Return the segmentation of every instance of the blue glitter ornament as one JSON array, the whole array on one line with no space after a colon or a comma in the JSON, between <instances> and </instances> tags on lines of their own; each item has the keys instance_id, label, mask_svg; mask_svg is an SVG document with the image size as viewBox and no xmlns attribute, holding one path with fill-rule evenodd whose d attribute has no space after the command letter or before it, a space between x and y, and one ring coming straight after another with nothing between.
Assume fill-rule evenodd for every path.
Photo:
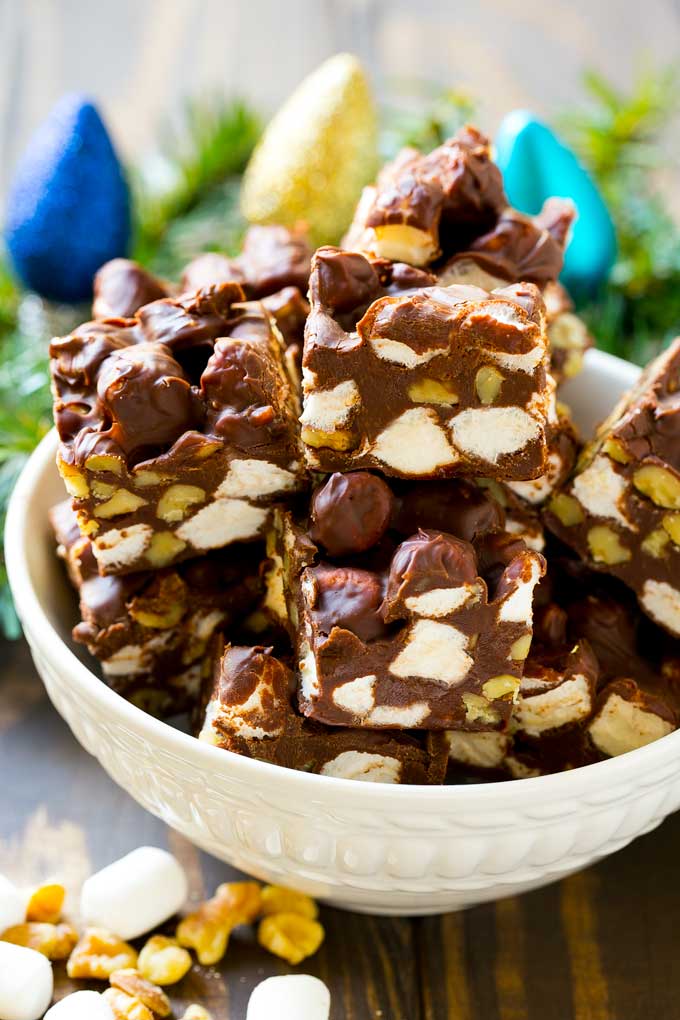
<instances>
[{"instance_id":1,"label":"blue glitter ornament","mask_svg":"<svg viewBox=\"0 0 680 1020\"><path fill-rule=\"evenodd\" d=\"M616 259L616 240L615 229L605 203L592 179L569 148L562 143L548 127L527 110L514 110L504 118L495 141L496 160L503 174L506 192L511 203L523 212L537 214L545 199L553 195L570 198L574 201L578 214L566 252L561 280L576 299L584 299L592 295L607 277Z\"/></svg>"},{"instance_id":2,"label":"blue glitter ornament","mask_svg":"<svg viewBox=\"0 0 680 1020\"><path fill-rule=\"evenodd\" d=\"M126 254L131 234L130 199L127 183L107 130L96 108L88 98L78 94L67 94L59 101L33 136L16 170L7 201L5 234L7 247L16 273L25 285L47 299L71 303L86 300L91 296L93 275L109 259Z\"/></svg>"}]
</instances>

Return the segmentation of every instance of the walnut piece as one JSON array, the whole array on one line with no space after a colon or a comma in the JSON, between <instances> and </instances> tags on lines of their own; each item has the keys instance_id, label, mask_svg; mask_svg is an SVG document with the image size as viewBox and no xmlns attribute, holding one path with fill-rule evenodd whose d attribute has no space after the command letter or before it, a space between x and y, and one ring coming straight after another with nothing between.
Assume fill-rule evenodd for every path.
<instances>
[{"instance_id":1,"label":"walnut piece","mask_svg":"<svg viewBox=\"0 0 680 1020\"><path fill-rule=\"evenodd\" d=\"M504 378L502 374L492 366L483 366L478 371L475 378L475 388L481 404L487 406L494 402L500 391Z\"/></svg>"},{"instance_id":2,"label":"walnut piece","mask_svg":"<svg viewBox=\"0 0 680 1020\"><path fill-rule=\"evenodd\" d=\"M180 947L176 939L160 935L154 935L148 940L140 952L138 960L138 970L145 979L159 986L171 985L181 981L191 968L192 964L191 956L185 948Z\"/></svg>"},{"instance_id":3,"label":"walnut piece","mask_svg":"<svg viewBox=\"0 0 680 1020\"><path fill-rule=\"evenodd\" d=\"M315 448L325 447L340 451L346 451L352 449L356 446L356 438L352 432L345 430L337 430L333 432L328 432L308 427L302 429L301 437L303 442L309 446Z\"/></svg>"},{"instance_id":4,"label":"walnut piece","mask_svg":"<svg viewBox=\"0 0 680 1020\"><path fill-rule=\"evenodd\" d=\"M437 404L454 405L459 402L459 397L456 393L439 380L426 378L415 382L411 384L408 390L408 396L415 403L428 403Z\"/></svg>"},{"instance_id":5,"label":"walnut piece","mask_svg":"<svg viewBox=\"0 0 680 1020\"><path fill-rule=\"evenodd\" d=\"M594 561L612 565L625 562L631 559L631 551L621 544L619 537L615 531L604 525L597 525L589 529L587 536L588 545Z\"/></svg>"},{"instance_id":6,"label":"walnut piece","mask_svg":"<svg viewBox=\"0 0 680 1020\"><path fill-rule=\"evenodd\" d=\"M260 923L258 930L258 943L266 949L294 966L303 960L317 952L323 941L325 933L323 927L316 920L293 913L284 912L265 916Z\"/></svg>"},{"instance_id":7,"label":"walnut piece","mask_svg":"<svg viewBox=\"0 0 680 1020\"><path fill-rule=\"evenodd\" d=\"M315 920L318 916L318 906L312 898L300 892L277 885L265 885L261 892L261 912L263 916L279 913L292 913Z\"/></svg>"},{"instance_id":8,"label":"walnut piece","mask_svg":"<svg viewBox=\"0 0 680 1020\"><path fill-rule=\"evenodd\" d=\"M72 978L80 978L108 980L111 974L117 970L137 966L137 952L133 947L104 929L96 928L87 928L70 955L67 965L67 975Z\"/></svg>"},{"instance_id":9,"label":"walnut piece","mask_svg":"<svg viewBox=\"0 0 680 1020\"><path fill-rule=\"evenodd\" d=\"M670 509L680 509L680 478L669 469L656 464L647 464L635 471L633 478L633 483L638 490L653 501L656 505Z\"/></svg>"},{"instance_id":10,"label":"walnut piece","mask_svg":"<svg viewBox=\"0 0 680 1020\"><path fill-rule=\"evenodd\" d=\"M102 993L102 997L108 1004L116 1020L155 1020L152 1011L138 998L116 988L111 987Z\"/></svg>"},{"instance_id":11,"label":"walnut piece","mask_svg":"<svg viewBox=\"0 0 680 1020\"><path fill-rule=\"evenodd\" d=\"M9 928L3 933L0 940L37 951L51 960L63 960L69 957L78 941L78 934L70 924L55 924L47 922L27 922Z\"/></svg>"},{"instance_id":12,"label":"walnut piece","mask_svg":"<svg viewBox=\"0 0 680 1020\"><path fill-rule=\"evenodd\" d=\"M139 970L132 968L126 968L114 972L110 977L110 983L113 987L122 991L131 997L136 998L156 1015L163 1018L169 1016L171 1012L171 1003L160 987L143 977Z\"/></svg>"},{"instance_id":13,"label":"walnut piece","mask_svg":"<svg viewBox=\"0 0 680 1020\"><path fill-rule=\"evenodd\" d=\"M221 960L225 953L231 931L238 925L252 922L260 911L260 887L256 883L243 882L221 884L212 899L206 901L193 913L184 918L177 927L176 935L180 946L194 949L200 963L206 966L214 965Z\"/></svg>"}]
</instances>

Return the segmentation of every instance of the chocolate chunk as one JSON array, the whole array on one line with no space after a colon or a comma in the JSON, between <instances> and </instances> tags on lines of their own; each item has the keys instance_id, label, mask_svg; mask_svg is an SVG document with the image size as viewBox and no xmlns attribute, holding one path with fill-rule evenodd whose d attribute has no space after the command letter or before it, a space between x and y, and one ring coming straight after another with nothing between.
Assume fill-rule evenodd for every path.
<instances>
[{"instance_id":1,"label":"chocolate chunk","mask_svg":"<svg viewBox=\"0 0 680 1020\"><path fill-rule=\"evenodd\" d=\"M474 583L478 575L475 551L470 543L450 535L421 529L418 533L399 545L393 556L389 572L383 612L386 622L408 615L406 609L407 600L438 589L459 587Z\"/></svg>"},{"instance_id":2,"label":"chocolate chunk","mask_svg":"<svg viewBox=\"0 0 680 1020\"><path fill-rule=\"evenodd\" d=\"M292 230L279 225L257 226L252 226L246 233L242 252L233 259L218 253L206 253L196 258L185 268L182 278L182 286L189 292L211 284L232 281L242 285L247 297L259 299L287 287L296 287L304 294L307 290L312 252L306 230L302 224Z\"/></svg>"},{"instance_id":3,"label":"chocolate chunk","mask_svg":"<svg viewBox=\"0 0 680 1020\"><path fill-rule=\"evenodd\" d=\"M308 570L315 587L315 596L313 606L313 619L321 634L329 636L334 626L351 632L364 642L369 642L383 636L387 631L379 611L383 599L383 584L378 575L366 570L321 564Z\"/></svg>"},{"instance_id":4,"label":"chocolate chunk","mask_svg":"<svg viewBox=\"0 0 680 1020\"><path fill-rule=\"evenodd\" d=\"M349 252L330 247L322 247L315 252L314 261L315 271L310 280L310 299L332 313L345 314L352 312L356 314L359 310L380 295L381 289L379 277L371 262L362 255Z\"/></svg>"},{"instance_id":5,"label":"chocolate chunk","mask_svg":"<svg viewBox=\"0 0 680 1020\"><path fill-rule=\"evenodd\" d=\"M626 675L633 669L638 658L637 646L638 628L637 621L629 608L621 601L598 594L590 594L585 592L582 598L571 603L568 608L569 625L574 634L587 640L593 649L597 658L604 678Z\"/></svg>"},{"instance_id":6,"label":"chocolate chunk","mask_svg":"<svg viewBox=\"0 0 680 1020\"><path fill-rule=\"evenodd\" d=\"M215 284L234 282L242 286L246 283L244 272L237 260L216 252L207 252L196 257L184 269L181 280L182 291L193 292Z\"/></svg>"},{"instance_id":7,"label":"chocolate chunk","mask_svg":"<svg viewBox=\"0 0 680 1020\"><path fill-rule=\"evenodd\" d=\"M390 272L384 283L387 293L391 295L435 285L437 281L436 275L425 270L402 263L390 263Z\"/></svg>"},{"instance_id":8,"label":"chocolate chunk","mask_svg":"<svg viewBox=\"0 0 680 1020\"><path fill-rule=\"evenodd\" d=\"M475 486L462 480L453 480L411 484L400 493L394 527L402 535L414 534L419 528L441 530L470 542L486 533L503 530L505 523L505 514L501 505L486 492Z\"/></svg>"},{"instance_id":9,"label":"chocolate chunk","mask_svg":"<svg viewBox=\"0 0 680 1020\"><path fill-rule=\"evenodd\" d=\"M483 266L486 270L510 281L527 281L542 285L557 279L562 269L567 228L561 242L543 225L541 217L531 218L509 207L503 212L490 232L476 239L470 246L470 251L484 256ZM549 219L551 211L560 211L559 228L570 223L574 216L574 208L571 203L558 199L549 199L544 208L545 217Z\"/></svg>"},{"instance_id":10,"label":"chocolate chunk","mask_svg":"<svg viewBox=\"0 0 680 1020\"><path fill-rule=\"evenodd\" d=\"M380 478L367 472L356 472L346 474L334 473L315 493L312 500L312 525L310 531L312 539L323 546L330 556L341 556L365 551L378 543L387 530L393 506L393 496L387 484Z\"/></svg>"},{"instance_id":11,"label":"chocolate chunk","mask_svg":"<svg viewBox=\"0 0 680 1020\"><path fill-rule=\"evenodd\" d=\"M129 457L147 449L171 444L199 421L199 407L188 380L168 349L162 345L145 343L122 349L113 353L100 368L97 386L98 398L105 414L111 421L110 434L112 439Z\"/></svg>"},{"instance_id":12,"label":"chocolate chunk","mask_svg":"<svg viewBox=\"0 0 680 1020\"><path fill-rule=\"evenodd\" d=\"M243 252L240 261L243 267L246 286L254 298L260 298L288 286L295 286L305 294L308 284L312 251L305 228L301 226L293 231L278 225L256 226L249 229L244 240Z\"/></svg>"},{"instance_id":13,"label":"chocolate chunk","mask_svg":"<svg viewBox=\"0 0 680 1020\"><path fill-rule=\"evenodd\" d=\"M491 160L488 140L473 127L467 126L442 145L425 156L412 149L405 150L381 172L371 199L361 205L363 225L369 229L368 246L374 254L405 261L424 266L440 254L463 248L471 237L489 228L506 203L500 171ZM352 236L362 237L361 226L355 222L351 232ZM370 229L375 233L371 240Z\"/></svg>"},{"instance_id":14,"label":"chocolate chunk","mask_svg":"<svg viewBox=\"0 0 680 1020\"><path fill-rule=\"evenodd\" d=\"M144 305L168 296L169 291L165 284L160 281L138 264L128 259L118 258L105 263L97 272L94 279L94 297L92 313L96 319L123 318L131 317Z\"/></svg>"},{"instance_id":15,"label":"chocolate chunk","mask_svg":"<svg viewBox=\"0 0 680 1020\"><path fill-rule=\"evenodd\" d=\"M557 648L561 648L567 641L568 616L566 610L554 603L541 607L536 611L534 623L534 642L538 645Z\"/></svg>"},{"instance_id":16,"label":"chocolate chunk","mask_svg":"<svg viewBox=\"0 0 680 1020\"><path fill-rule=\"evenodd\" d=\"M276 383L270 362L264 357L261 348L245 340L231 338L218 341L201 378L201 391L206 403L206 428L209 432L226 440L243 450L247 450L273 443L286 432L286 424L280 420L269 400L276 389Z\"/></svg>"},{"instance_id":17,"label":"chocolate chunk","mask_svg":"<svg viewBox=\"0 0 680 1020\"><path fill-rule=\"evenodd\" d=\"M168 298L153 302L140 309L138 314L141 330L145 339L162 343L168 346L174 355L179 352L198 347L211 349L216 338L231 334L232 305L244 299L243 289L236 283L224 283L208 286L192 294L173 299Z\"/></svg>"}]
</instances>

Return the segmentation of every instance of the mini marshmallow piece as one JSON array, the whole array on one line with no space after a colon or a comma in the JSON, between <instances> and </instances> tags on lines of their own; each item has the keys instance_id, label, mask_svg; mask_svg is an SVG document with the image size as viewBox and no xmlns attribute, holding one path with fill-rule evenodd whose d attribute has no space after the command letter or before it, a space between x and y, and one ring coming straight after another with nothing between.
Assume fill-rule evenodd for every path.
<instances>
[{"instance_id":1,"label":"mini marshmallow piece","mask_svg":"<svg viewBox=\"0 0 680 1020\"><path fill-rule=\"evenodd\" d=\"M246 1020L270 1020L274 1017L278 1020L329 1020L331 1000L329 990L323 982L314 976L301 974L271 977L257 985L252 993L249 1001Z\"/></svg>"},{"instance_id":2,"label":"mini marshmallow piece","mask_svg":"<svg viewBox=\"0 0 680 1020\"><path fill-rule=\"evenodd\" d=\"M114 1020L114 1015L108 1003L97 991L78 991L67 996L51 1008L45 1015L44 1020Z\"/></svg>"},{"instance_id":3,"label":"mini marshmallow piece","mask_svg":"<svg viewBox=\"0 0 680 1020\"><path fill-rule=\"evenodd\" d=\"M81 914L88 924L105 928L125 940L136 938L161 924L179 911L186 901L188 894L187 878L181 866L174 856L162 849L154 847L140 847L90 877L83 885L81 897Z\"/></svg>"},{"instance_id":4,"label":"mini marshmallow piece","mask_svg":"<svg viewBox=\"0 0 680 1020\"><path fill-rule=\"evenodd\" d=\"M53 977L51 964L44 955L34 950L14 945L10 943L0 942L0 1020L40 1020L51 1001L53 990Z\"/></svg>"},{"instance_id":5,"label":"mini marshmallow piece","mask_svg":"<svg viewBox=\"0 0 680 1020\"><path fill-rule=\"evenodd\" d=\"M4 875L0 874L0 935L9 928L24 922L26 917L26 899L13 884Z\"/></svg>"}]
</instances>

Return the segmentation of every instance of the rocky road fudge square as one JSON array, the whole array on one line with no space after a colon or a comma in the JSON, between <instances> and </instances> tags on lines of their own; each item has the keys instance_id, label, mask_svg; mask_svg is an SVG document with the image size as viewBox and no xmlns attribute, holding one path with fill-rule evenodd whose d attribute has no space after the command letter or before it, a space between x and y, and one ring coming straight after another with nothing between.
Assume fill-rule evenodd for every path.
<instances>
[{"instance_id":1,"label":"rocky road fudge square","mask_svg":"<svg viewBox=\"0 0 680 1020\"><path fill-rule=\"evenodd\" d=\"M309 467L326 471L375 468L387 474L407 478L433 478L464 474L503 480L526 480L540 476L546 468L548 420L555 386L548 372L548 353L543 300L534 284L516 284L490 293L475 287L413 286L403 293L386 293L384 267L360 254L327 247L319 249L313 258L310 285L311 310L304 333L302 437Z\"/></svg>"},{"instance_id":2,"label":"rocky road fudge square","mask_svg":"<svg viewBox=\"0 0 680 1020\"><path fill-rule=\"evenodd\" d=\"M58 465L72 499L82 533L92 540L92 549L101 574L122 574L169 565L231 543L255 539L265 532L272 503L305 487L297 421L299 410L295 385L285 360L283 340L261 302L245 302L239 284L229 283L211 286L177 298L163 298L141 307L133 318L97 320L80 326L70 336L54 340L50 347L55 419L60 439Z\"/></svg>"},{"instance_id":3,"label":"rocky road fudge square","mask_svg":"<svg viewBox=\"0 0 680 1020\"><path fill-rule=\"evenodd\" d=\"M214 644L214 666L212 675L204 685L204 707L199 720L199 739L237 753L285 767L334 777L384 783L437 784L443 782L447 761L446 742L442 734L327 727L301 716L293 704L296 684L295 675L284 660L275 657L271 648L225 646L219 641Z\"/></svg>"},{"instance_id":4,"label":"rocky road fudge square","mask_svg":"<svg viewBox=\"0 0 680 1020\"><path fill-rule=\"evenodd\" d=\"M460 773L515 778L552 773L600 761L639 748L675 730L680 723L680 645L641 616L625 587L605 584L576 564L567 564L569 571L552 570L539 588L535 616L534 639L507 732L490 734L448 733L452 775Z\"/></svg>"},{"instance_id":5,"label":"rocky road fudge square","mask_svg":"<svg viewBox=\"0 0 680 1020\"><path fill-rule=\"evenodd\" d=\"M544 570L543 557L503 530L503 509L484 492L462 481L390 487L381 477L364 472L332 475L314 494L310 521L296 521L291 513L279 510L267 546L271 564L267 577L267 607L287 625L299 665L298 702L302 714L326 725L394 729L499 729L509 717L531 641L533 590Z\"/></svg>"},{"instance_id":6,"label":"rocky road fudge square","mask_svg":"<svg viewBox=\"0 0 680 1020\"><path fill-rule=\"evenodd\" d=\"M260 564L265 550L260 546L235 546L171 567L117 577L99 575L90 540L82 536L68 500L51 509L50 521L73 587L78 592L81 620L73 630L73 638L84 645L98 659L107 685L147 712L164 717L195 710L210 658L209 646L213 633L227 629L232 633L255 604L261 592Z\"/></svg>"},{"instance_id":7,"label":"rocky road fudge square","mask_svg":"<svg viewBox=\"0 0 680 1020\"><path fill-rule=\"evenodd\" d=\"M582 454L573 477L550 500L545 515L546 525L595 569L611 573L626 583L636 593L641 607L653 620L672 634L680 636L680 338L647 367L637 385L625 395Z\"/></svg>"},{"instance_id":8,"label":"rocky road fudge square","mask_svg":"<svg viewBox=\"0 0 680 1020\"><path fill-rule=\"evenodd\" d=\"M559 198L548 199L538 217L527 216L508 206L499 169L492 163L488 141L475 127L468 126L428 155L408 148L382 170L375 185L365 188L352 224L343 241L344 248L428 268L443 287L453 284L478 286L489 291L515 283L534 282L543 292L551 351L551 370L558 381L580 371L583 354L593 342L584 325L574 313L570 298L558 280L575 211L572 202Z\"/></svg>"}]
</instances>

